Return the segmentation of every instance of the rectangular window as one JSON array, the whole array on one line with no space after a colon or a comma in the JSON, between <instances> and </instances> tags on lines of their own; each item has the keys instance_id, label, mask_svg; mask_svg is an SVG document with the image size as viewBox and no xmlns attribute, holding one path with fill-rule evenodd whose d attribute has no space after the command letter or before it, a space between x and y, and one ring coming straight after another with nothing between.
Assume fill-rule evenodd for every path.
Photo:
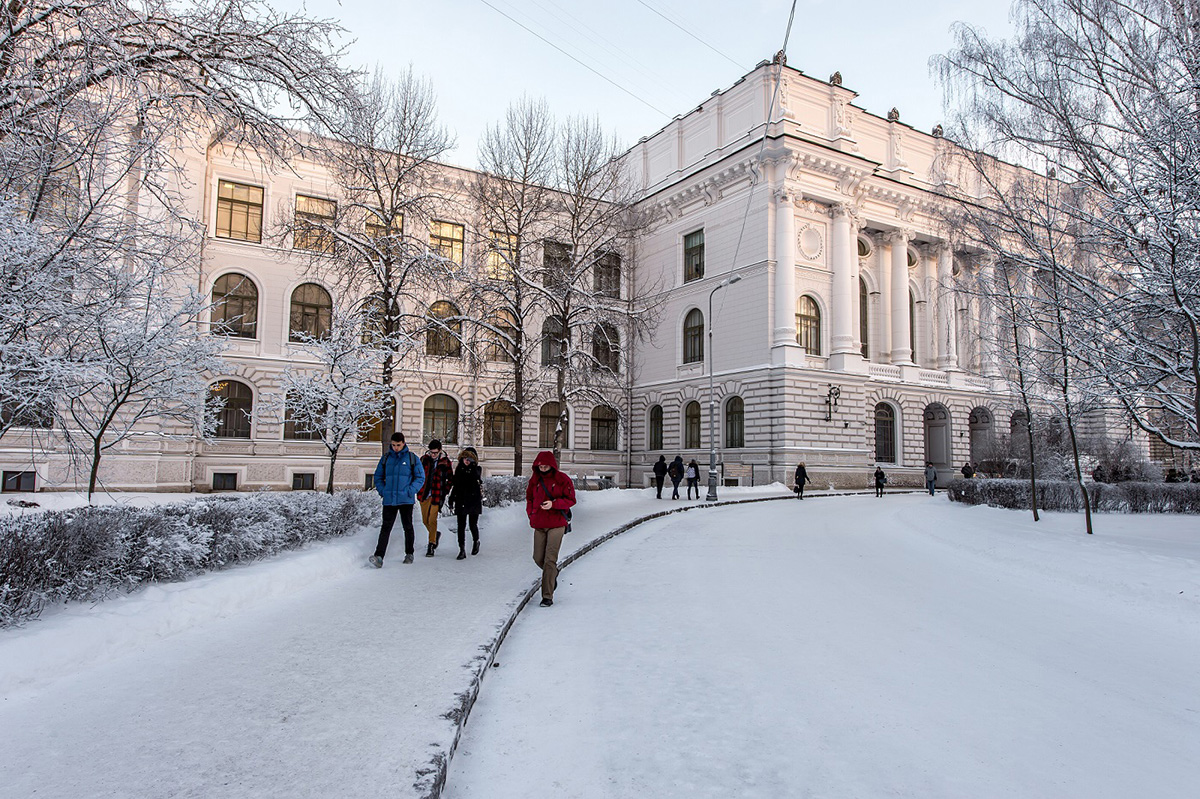
<instances>
[{"instance_id":1,"label":"rectangular window","mask_svg":"<svg viewBox=\"0 0 1200 799\"><path fill-rule=\"evenodd\" d=\"M621 259L617 254L607 253L597 259L594 265L594 290L599 296L620 299L621 290Z\"/></svg>"},{"instance_id":2,"label":"rectangular window","mask_svg":"<svg viewBox=\"0 0 1200 799\"><path fill-rule=\"evenodd\" d=\"M366 235L370 238L377 239L387 236L395 236L401 234L403 227L403 215L398 214L393 217L392 225L385 224L382 218L375 214L371 214L367 219L364 226Z\"/></svg>"},{"instance_id":3,"label":"rectangular window","mask_svg":"<svg viewBox=\"0 0 1200 799\"><path fill-rule=\"evenodd\" d=\"M216 237L257 243L261 243L262 233L263 191L261 187L220 180L218 186L216 229Z\"/></svg>"},{"instance_id":4,"label":"rectangular window","mask_svg":"<svg viewBox=\"0 0 1200 799\"><path fill-rule=\"evenodd\" d=\"M458 265L463 265L464 226L457 224L435 220L431 222L430 231L430 247L441 256Z\"/></svg>"},{"instance_id":5,"label":"rectangular window","mask_svg":"<svg viewBox=\"0 0 1200 799\"><path fill-rule=\"evenodd\" d=\"M292 490L315 490L315 473L293 473Z\"/></svg>"},{"instance_id":6,"label":"rectangular window","mask_svg":"<svg viewBox=\"0 0 1200 799\"><path fill-rule=\"evenodd\" d=\"M33 471L4 471L2 476L3 480L2 487L2 492L34 492L36 485L36 473Z\"/></svg>"},{"instance_id":7,"label":"rectangular window","mask_svg":"<svg viewBox=\"0 0 1200 799\"><path fill-rule=\"evenodd\" d=\"M703 278L704 274L704 231L702 229L689 234L684 237L684 281L687 282Z\"/></svg>"},{"instance_id":8,"label":"rectangular window","mask_svg":"<svg viewBox=\"0 0 1200 799\"><path fill-rule=\"evenodd\" d=\"M497 231L491 231L486 262L486 276L491 279L504 281L511 280L513 275L513 269L519 248L519 237Z\"/></svg>"},{"instance_id":9,"label":"rectangular window","mask_svg":"<svg viewBox=\"0 0 1200 799\"><path fill-rule=\"evenodd\" d=\"M297 194L295 202L295 213L293 237L294 248L329 254L333 252L335 240L330 229L335 225L337 206L335 201Z\"/></svg>"},{"instance_id":10,"label":"rectangular window","mask_svg":"<svg viewBox=\"0 0 1200 799\"><path fill-rule=\"evenodd\" d=\"M571 248L564 243L547 240L543 244L543 268L542 285L548 287L565 286L569 283L572 255Z\"/></svg>"},{"instance_id":11,"label":"rectangular window","mask_svg":"<svg viewBox=\"0 0 1200 799\"><path fill-rule=\"evenodd\" d=\"M214 491L233 490L237 490L237 473L213 473L213 484L212 486Z\"/></svg>"}]
</instances>

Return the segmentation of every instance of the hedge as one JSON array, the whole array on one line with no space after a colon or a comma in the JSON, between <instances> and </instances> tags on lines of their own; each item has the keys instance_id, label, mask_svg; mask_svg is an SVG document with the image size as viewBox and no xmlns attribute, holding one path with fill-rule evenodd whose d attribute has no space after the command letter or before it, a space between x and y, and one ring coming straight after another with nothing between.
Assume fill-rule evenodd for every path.
<instances>
[{"instance_id":1,"label":"hedge","mask_svg":"<svg viewBox=\"0 0 1200 799\"><path fill-rule=\"evenodd\" d=\"M1085 483L1092 510L1098 512L1133 513L1200 513L1200 484L1177 484L1141 482ZM1029 480L1012 479L956 479L949 484L948 492L952 501L1010 509L1027 509L1031 508ZM1083 510L1081 493L1077 484L1069 481L1038 481L1038 506L1040 510L1078 512Z\"/></svg>"}]
</instances>

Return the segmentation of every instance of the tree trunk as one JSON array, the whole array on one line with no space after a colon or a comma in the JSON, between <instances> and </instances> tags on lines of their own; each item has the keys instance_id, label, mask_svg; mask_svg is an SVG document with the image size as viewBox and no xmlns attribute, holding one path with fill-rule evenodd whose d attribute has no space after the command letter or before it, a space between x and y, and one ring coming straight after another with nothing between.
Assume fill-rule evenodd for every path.
<instances>
[{"instance_id":1,"label":"tree trunk","mask_svg":"<svg viewBox=\"0 0 1200 799\"><path fill-rule=\"evenodd\" d=\"M334 494L334 478L335 466L338 455L338 449L332 449L330 452L330 466L329 475L327 483L326 493L330 495Z\"/></svg>"},{"instance_id":2,"label":"tree trunk","mask_svg":"<svg viewBox=\"0 0 1200 799\"><path fill-rule=\"evenodd\" d=\"M395 404L392 390L393 374L393 354L389 352L385 355L382 367L381 382L384 392L384 409L381 424L381 455L386 455L389 450L391 435L396 431Z\"/></svg>"},{"instance_id":3,"label":"tree trunk","mask_svg":"<svg viewBox=\"0 0 1200 799\"><path fill-rule=\"evenodd\" d=\"M89 475L88 490L87 498L90 505L98 480L98 473L101 457L101 439L98 437L93 440L91 466Z\"/></svg>"}]
</instances>

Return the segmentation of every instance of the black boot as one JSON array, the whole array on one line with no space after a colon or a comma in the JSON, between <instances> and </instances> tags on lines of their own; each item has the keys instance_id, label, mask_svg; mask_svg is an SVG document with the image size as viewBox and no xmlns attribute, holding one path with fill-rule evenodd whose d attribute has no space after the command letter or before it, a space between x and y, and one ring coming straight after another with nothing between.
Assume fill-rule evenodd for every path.
<instances>
[{"instance_id":1,"label":"black boot","mask_svg":"<svg viewBox=\"0 0 1200 799\"><path fill-rule=\"evenodd\" d=\"M467 556L464 548L460 548L459 552L455 560L461 560L466 559Z\"/></svg>"},{"instance_id":2,"label":"black boot","mask_svg":"<svg viewBox=\"0 0 1200 799\"><path fill-rule=\"evenodd\" d=\"M480 547L480 542L478 538L474 538L472 548L471 555L478 555Z\"/></svg>"},{"instance_id":3,"label":"black boot","mask_svg":"<svg viewBox=\"0 0 1200 799\"><path fill-rule=\"evenodd\" d=\"M433 557L435 553L436 544L430 543L427 548L426 557Z\"/></svg>"}]
</instances>

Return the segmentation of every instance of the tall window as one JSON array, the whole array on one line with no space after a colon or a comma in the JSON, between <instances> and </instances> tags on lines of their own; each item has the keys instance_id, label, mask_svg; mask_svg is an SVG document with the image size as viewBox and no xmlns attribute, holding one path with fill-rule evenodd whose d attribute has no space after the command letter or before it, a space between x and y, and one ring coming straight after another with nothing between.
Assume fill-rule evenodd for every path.
<instances>
[{"instance_id":1,"label":"tall window","mask_svg":"<svg viewBox=\"0 0 1200 799\"><path fill-rule=\"evenodd\" d=\"M364 224L365 234L372 239L380 239L401 234L403 227L403 214L397 214L393 216L392 222L389 226L382 217L374 213L369 213Z\"/></svg>"},{"instance_id":2,"label":"tall window","mask_svg":"<svg viewBox=\"0 0 1200 799\"><path fill-rule=\"evenodd\" d=\"M565 327L560 317L552 316L545 320L542 327L541 348L541 361L543 366L556 366L563 362L565 357L566 343Z\"/></svg>"},{"instance_id":3,"label":"tall window","mask_svg":"<svg viewBox=\"0 0 1200 799\"><path fill-rule=\"evenodd\" d=\"M295 212L293 236L293 248L329 254L333 252L335 240L330 230L335 223L337 206L335 202L331 200L302 195L297 195L295 203Z\"/></svg>"},{"instance_id":4,"label":"tall window","mask_svg":"<svg viewBox=\"0 0 1200 799\"><path fill-rule=\"evenodd\" d=\"M600 451L614 451L618 449L618 413L609 406L598 406L593 409L591 417L591 444L590 449Z\"/></svg>"},{"instance_id":5,"label":"tall window","mask_svg":"<svg viewBox=\"0 0 1200 799\"><path fill-rule=\"evenodd\" d=\"M701 410L699 402L691 401L684 407L684 449L698 449L701 445Z\"/></svg>"},{"instance_id":6,"label":"tall window","mask_svg":"<svg viewBox=\"0 0 1200 799\"><path fill-rule=\"evenodd\" d=\"M859 294L859 310L860 318L859 331L861 346L861 354L864 359L869 359L869 293L865 282L861 277L859 280L860 289Z\"/></svg>"},{"instance_id":7,"label":"tall window","mask_svg":"<svg viewBox=\"0 0 1200 799\"><path fill-rule=\"evenodd\" d=\"M433 250L444 258L460 266L463 262L464 225L434 220L436 221L431 222L430 233L430 245Z\"/></svg>"},{"instance_id":8,"label":"tall window","mask_svg":"<svg viewBox=\"0 0 1200 799\"><path fill-rule=\"evenodd\" d=\"M700 309L692 309L685 317L683 329L683 363L695 363L702 362L704 357L704 320Z\"/></svg>"},{"instance_id":9,"label":"tall window","mask_svg":"<svg viewBox=\"0 0 1200 799\"><path fill-rule=\"evenodd\" d=\"M515 318L511 311L503 308L492 313L488 319L489 323L494 329L487 332L488 343L485 350L485 356L486 360L497 362L513 362L512 350L515 345L518 330Z\"/></svg>"},{"instance_id":10,"label":"tall window","mask_svg":"<svg viewBox=\"0 0 1200 799\"><path fill-rule=\"evenodd\" d=\"M725 431L725 446L729 448L740 448L745 446L744 427L744 403L741 397L735 396L729 399L726 404Z\"/></svg>"},{"instance_id":11,"label":"tall window","mask_svg":"<svg viewBox=\"0 0 1200 799\"><path fill-rule=\"evenodd\" d=\"M663 409L661 405L655 405L650 409L649 422L648 448L651 450L660 450L664 449L664 430Z\"/></svg>"},{"instance_id":12,"label":"tall window","mask_svg":"<svg viewBox=\"0 0 1200 799\"><path fill-rule=\"evenodd\" d=\"M14 396L7 401L0 403L0 426L7 426L46 429L52 429L54 422L54 405L53 400L28 398L23 401L19 398Z\"/></svg>"},{"instance_id":13,"label":"tall window","mask_svg":"<svg viewBox=\"0 0 1200 799\"><path fill-rule=\"evenodd\" d=\"M256 285L247 277L236 272L220 276L214 284L212 295L211 332L215 334L251 339L256 338L258 293Z\"/></svg>"},{"instance_id":14,"label":"tall window","mask_svg":"<svg viewBox=\"0 0 1200 799\"><path fill-rule=\"evenodd\" d=\"M459 358L462 354L462 344L461 340L462 322L458 319L459 311L451 302L439 301L430 306L429 313L430 324L426 332L426 353L431 356Z\"/></svg>"},{"instance_id":15,"label":"tall window","mask_svg":"<svg viewBox=\"0 0 1200 799\"><path fill-rule=\"evenodd\" d=\"M886 403L880 403L875 406L875 461L881 463L896 463L895 433L895 410Z\"/></svg>"},{"instance_id":16,"label":"tall window","mask_svg":"<svg viewBox=\"0 0 1200 799\"><path fill-rule=\"evenodd\" d=\"M332 308L332 301L328 292L318 284L308 283L300 286L293 292L290 306L289 333L289 341L302 341L302 333L317 339L327 338L331 326Z\"/></svg>"},{"instance_id":17,"label":"tall window","mask_svg":"<svg viewBox=\"0 0 1200 799\"><path fill-rule=\"evenodd\" d=\"M808 355L821 355L821 343L820 311L815 301L810 297L806 295L799 298L797 305L796 321L797 341L805 350Z\"/></svg>"},{"instance_id":18,"label":"tall window","mask_svg":"<svg viewBox=\"0 0 1200 799\"><path fill-rule=\"evenodd\" d=\"M704 261L704 231L702 229L684 236L684 283L703 278L705 266Z\"/></svg>"},{"instance_id":19,"label":"tall window","mask_svg":"<svg viewBox=\"0 0 1200 799\"><path fill-rule=\"evenodd\" d=\"M216 425L214 435L218 438L240 438L249 439L251 435L251 423L253 407L253 393L250 387L238 381L230 380L222 380L211 385L209 389L211 396L222 403L216 414Z\"/></svg>"},{"instance_id":20,"label":"tall window","mask_svg":"<svg viewBox=\"0 0 1200 799\"><path fill-rule=\"evenodd\" d=\"M379 415L373 415L363 420L364 425L360 425L360 429L367 428L356 437L359 442L382 442L383 412L389 404L394 425L398 430L399 424L396 411L397 409L394 397L387 403L381 403Z\"/></svg>"},{"instance_id":21,"label":"tall window","mask_svg":"<svg viewBox=\"0 0 1200 799\"><path fill-rule=\"evenodd\" d=\"M601 323L594 326L592 339L594 360L598 368L602 369L615 374L620 371L620 338L619 333L613 324Z\"/></svg>"},{"instance_id":22,"label":"tall window","mask_svg":"<svg viewBox=\"0 0 1200 799\"><path fill-rule=\"evenodd\" d=\"M215 231L217 237L250 242L261 243L262 236L263 188L220 179L218 186L217 210Z\"/></svg>"},{"instance_id":23,"label":"tall window","mask_svg":"<svg viewBox=\"0 0 1200 799\"><path fill-rule=\"evenodd\" d=\"M568 283L571 269L571 248L566 244L546 239L543 243L543 269L542 282L545 287L564 287Z\"/></svg>"},{"instance_id":24,"label":"tall window","mask_svg":"<svg viewBox=\"0 0 1200 799\"><path fill-rule=\"evenodd\" d=\"M459 407L457 402L454 398L444 394L436 394L431 396L425 401L423 416L423 440L428 441L436 437L447 444L458 444L458 425Z\"/></svg>"},{"instance_id":25,"label":"tall window","mask_svg":"<svg viewBox=\"0 0 1200 799\"><path fill-rule=\"evenodd\" d=\"M516 260L520 241L518 236L492 230L489 235L488 248L485 273L488 278L503 281L511 280L513 275L513 267Z\"/></svg>"},{"instance_id":26,"label":"tall window","mask_svg":"<svg viewBox=\"0 0 1200 799\"><path fill-rule=\"evenodd\" d=\"M559 445L561 449L570 449L569 424L569 410L560 413L560 405L556 402L549 402L542 406L539 413L539 447L543 449L551 449L554 445L555 432L560 423L560 414L562 430L559 436Z\"/></svg>"},{"instance_id":27,"label":"tall window","mask_svg":"<svg viewBox=\"0 0 1200 799\"><path fill-rule=\"evenodd\" d=\"M284 439L309 441L314 440L319 440L320 436L319 432L308 425L306 420L297 420L295 411L299 398L292 394L288 394L285 399Z\"/></svg>"},{"instance_id":28,"label":"tall window","mask_svg":"<svg viewBox=\"0 0 1200 799\"><path fill-rule=\"evenodd\" d=\"M598 257L593 267L594 291L597 295L612 298L619 298L621 293L621 261L619 256L613 253L606 253Z\"/></svg>"},{"instance_id":29,"label":"tall window","mask_svg":"<svg viewBox=\"0 0 1200 799\"><path fill-rule=\"evenodd\" d=\"M483 445L490 447L513 447L515 443L515 431L516 411L510 403L504 400L495 400L486 406L484 413Z\"/></svg>"}]
</instances>

